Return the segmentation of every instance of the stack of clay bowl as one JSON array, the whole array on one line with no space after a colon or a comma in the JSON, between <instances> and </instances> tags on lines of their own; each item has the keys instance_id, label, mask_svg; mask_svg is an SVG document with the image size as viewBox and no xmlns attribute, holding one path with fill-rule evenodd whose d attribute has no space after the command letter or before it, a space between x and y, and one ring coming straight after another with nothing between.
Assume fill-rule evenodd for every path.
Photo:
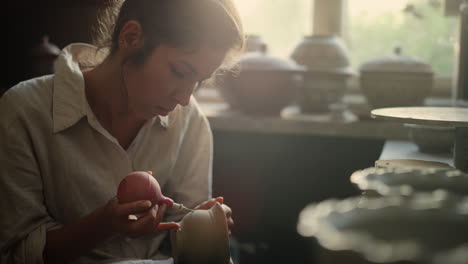
<instances>
[{"instance_id":1,"label":"stack of clay bowl","mask_svg":"<svg viewBox=\"0 0 468 264\"><path fill-rule=\"evenodd\" d=\"M319 113L328 112L333 109L332 105L343 105L342 100L347 88L349 79L354 73L350 66L349 53L347 47L339 37L330 35L315 35L311 36L305 36L302 40L294 49L290 57L298 64L306 67L306 71L303 84L300 89L298 101L301 111L305 113Z\"/></svg>"},{"instance_id":2,"label":"stack of clay bowl","mask_svg":"<svg viewBox=\"0 0 468 264\"><path fill-rule=\"evenodd\" d=\"M463 264L467 263L468 259L468 244L465 244L452 250L447 251L436 255L433 260L431 264Z\"/></svg>"},{"instance_id":3,"label":"stack of clay bowl","mask_svg":"<svg viewBox=\"0 0 468 264\"><path fill-rule=\"evenodd\" d=\"M365 195L340 201L330 200L308 206L301 212L298 228L299 233L312 239L320 248L320 263L337 263L360 264L379 263L406 264L410 263L423 264L453 264L468 263L468 174L449 167L407 167L369 168L352 173L351 181L363 191Z\"/></svg>"},{"instance_id":4,"label":"stack of clay bowl","mask_svg":"<svg viewBox=\"0 0 468 264\"><path fill-rule=\"evenodd\" d=\"M457 199L436 193L428 193L414 195L410 197L394 196L375 198L350 198L342 201L330 200L306 207L300 214L298 226L298 232L303 236L308 237L320 246L319 263L326 264L336 263L359 264L381 263L404 264L454 264L467 263L468 247L468 198Z\"/></svg>"},{"instance_id":5,"label":"stack of clay bowl","mask_svg":"<svg viewBox=\"0 0 468 264\"><path fill-rule=\"evenodd\" d=\"M370 168L357 171L352 174L350 179L352 183L356 184L363 193L367 196L374 196L378 195L383 196L410 196L416 193L441 191L453 196L468 196L468 174L452 168L435 167L431 168L413 168L408 167L404 168Z\"/></svg>"}]
</instances>

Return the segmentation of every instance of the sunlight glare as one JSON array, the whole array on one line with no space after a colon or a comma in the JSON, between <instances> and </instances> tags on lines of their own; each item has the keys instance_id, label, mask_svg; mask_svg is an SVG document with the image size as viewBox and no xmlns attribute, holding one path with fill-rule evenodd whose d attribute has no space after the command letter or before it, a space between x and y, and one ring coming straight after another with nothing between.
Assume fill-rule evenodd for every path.
<instances>
[{"instance_id":1,"label":"sunlight glare","mask_svg":"<svg viewBox=\"0 0 468 264\"><path fill-rule=\"evenodd\" d=\"M234 2L238 10L241 17L249 16L250 15L257 11L256 7L260 1L261 0L234 0Z\"/></svg>"},{"instance_id":2,"label":"sunlight glare","mask_svg":"<svg viewBox=\"0 0 468 264\"><path fill-rule=\"evenodd\" d=\"M349 15L352 17L359 16L365 13L370 16L378 16L386 12L393 12L403 10L409 0L351 0L348 5L349 7Z\"/></svg>"}]
</instances>

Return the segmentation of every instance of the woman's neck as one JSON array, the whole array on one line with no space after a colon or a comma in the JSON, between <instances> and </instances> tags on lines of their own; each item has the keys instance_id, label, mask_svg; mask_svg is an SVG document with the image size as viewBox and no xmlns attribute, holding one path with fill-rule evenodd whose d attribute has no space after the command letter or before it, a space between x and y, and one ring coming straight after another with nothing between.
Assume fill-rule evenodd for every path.
<instances>
[{"instance_id":1,"label":"woman's neck","mask_svg":"<svg viewBox=\"0 0 468 264\"><path fill-rule=\"evenodd\" d=\"M86 97L93 112L101 124L109 133L118 138L120 134L122 135L134 134L144 124L145 120L138 119L129 109L127 99L126 88L123 82L123 74L121 61L115 58L109 57L103 61L100 65L93 69L83 73L85 82Z\"/></svg>"},{"instance_id":2,"label":"woman's neck","mask_svg":"<svg viewBox=\"0 0 468 264\"><path fill-rule=\"evenodd\" d=\"M125 87L122 80L122 64L116 59L108 57L99 65L95 68L89 71L83 73L85 82L86 97L93 111L99 113L99 114L108 118L116 118L128 114L128 110Z\"/></svg>"}]
</instances>

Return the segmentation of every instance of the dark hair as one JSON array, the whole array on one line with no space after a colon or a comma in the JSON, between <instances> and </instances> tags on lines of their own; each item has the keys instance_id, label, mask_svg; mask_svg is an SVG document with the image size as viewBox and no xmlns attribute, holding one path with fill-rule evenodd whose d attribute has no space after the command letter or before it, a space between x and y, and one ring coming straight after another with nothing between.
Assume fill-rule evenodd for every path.
<instances>
[{"instance_id":1,"label":"dark hair","mask_svg":"<svg viewBox=\"0 0 468 264\"><path fill-rule=\"evenodd\" d=\"M195 49L201 45L209 45L215 49L224 49L228 53L225 62L242 51L244 44L244 34L238 13L231 0L128 0L124 1L111 1L105 7L99 20L97 46L110 48L110 55L118 49L118 37L123 26L130 20L138 21L142 27L144 42L143 48L132 57L131 61L136 64L142 63L157 45L162 44L178 47Z\"/></svg>"}]
</instances>

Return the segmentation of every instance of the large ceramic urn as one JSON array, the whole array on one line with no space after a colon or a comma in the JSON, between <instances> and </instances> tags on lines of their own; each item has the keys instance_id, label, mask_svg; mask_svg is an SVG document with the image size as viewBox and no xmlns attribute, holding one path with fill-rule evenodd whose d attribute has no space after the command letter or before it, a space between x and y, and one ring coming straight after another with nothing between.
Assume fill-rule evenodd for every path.
<instances>
[{"instance_id":1,"label":"large ceramic urn","mask_svg":"<svg viewBox=\"0 0 468 264\"><path fill-rule=\"evenodd\" d=\"M244 113L254 115L279 115L282 109L293 102L296 96L298 89L302 83L303 68L292 61L271 56L263 52L250 52L241 56L238 62L238 69L227 73L218 80L221 94L231 107L231 109L238 110Z\"/></svg>"},{"instance_id":2,"label":"large ceramic urn","mask_svg":"<svg viewBox=\"0 0 468 264\"><path fill-rule=\"evenodd\" d=\"M352 76L353 72L350 67L350 63L347 49L341 39L332 35L315 35L304 37L302 41L297 45L291 55L291 58L297 63L306 67L306 72L304 80L304 84L301 88L299 95L299 103L300 107L303 112L328 112L331 104L341 104L345 92L347 87L347 80Z\"/></svg>"},{"instance_id":3,"label":"large ceramic urn","mask_svg":"<svg viewBox=\"0 0 468 264\"><path fill-rule=\"evenodd\" d=\"M404 55L401 48L396 47L393 55L376 58L362 64L360 68L360 84L362 91L371 107L376 108L412 106L419 106L424 104L425 98L429 96L433 85L433 72L432 68L429 64L418 58Z\"/></svg>"}]
</instances>

